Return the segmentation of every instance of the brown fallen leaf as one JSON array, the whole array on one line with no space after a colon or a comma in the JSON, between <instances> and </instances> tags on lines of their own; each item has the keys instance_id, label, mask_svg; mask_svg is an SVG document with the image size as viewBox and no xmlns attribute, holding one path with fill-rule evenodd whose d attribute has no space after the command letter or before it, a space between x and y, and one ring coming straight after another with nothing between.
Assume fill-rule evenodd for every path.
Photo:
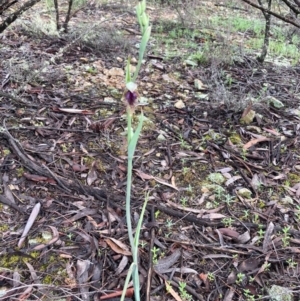
<instances>
[{"instance_id":1,"label":"brown fallen leaf","mask_svg":"<svg viewBox=\"0 0 300 301\"><path fill-rule=\"evenodd\" d=\"M275 135L276 136L280 136L281 135L278 131L273 129L263 128L263 130L270 133L271 134Z\"/></svg>"},{"instance_id":2,"label":"brown fallen leaf","mask_svg":"<svg viewBox=\"0 0 300 301\"><path fill-rule=\"evenodd\" d=\"M261 142L266 141L270 141L270 139L266 137L262 136L259 138L250 140L250 141L246 143L243 147L244 150L246 150L258 143Z\"/></svg>"},{"instance_id":3,"label":"brown fallen leaf","mask_svg":"<svg viewBox=\"0 0 300 301\"><path fill-rule=\"evenodd\" d=\"M198 275L199 277L203 282L205 286L205 290L208 291L209 291L210 287L210 284L208 278L208 274L204 273L201 273Z\"/></svg>"},{"instance_id":4,"label":"brown fallen leaf","mask_svg":"<svg viewBox=\"0 0 300 301\"><path fill-rule=\"evenodd\" d=\"M236 231L232 229L226 228L218 228L218 229L220 232L222 234L232 238L236 239L238 238L240 234Z\"/></svg>"},{"instance_id":5,"label":"brown fallen leaf","mask_svg":"<svg viewBox=\"0 0 300 301\"><path fill-rule=\"evenodd\" d=\"M121 296L123 291L121 289L120 291L116 291L112 293L109 293L100 297L100 300L109 300L113 298L115 298ZM134 289L131 287L129 288L127 288L125 295L126 298L132 298L132 297L134 293Z\"/></svg>"},{"instance_id":6,"label":"brown fallen leaf","mask_svg":"<svg viewBox=\"0 0 300 301\"><path fill-rule=\"evenodd\" d=\"M109 238L104 239L104 240L107 244L115 253L120 254L127 256L131 256L132 253L130 251L127 245L126 245L120 241L111 237Z\"/></svg>"},{"instance_id":7,"label":"brown fallen leaf","mask_svg":"<svg viewBox=\"0 0 300 301\"><path fill-rule=\"evenodd\" d=\"M56 185L57 184L55 180L51 178L49 178L42 176L33 174L25 173L22 175L29 180L36 182L46 182L52 185Z\"/></svg>"},{"instance_id":8,"label":"brown fallen leaf","mask_svg":"<svg viewBox=\"0 0 300 301\"><path fill-rule=\"evenodd\" d=\"M260 260L257 258L253 257L245 260L239 265L238 270L240 272L250 271L254 271L259 265L260 264Z\"/></svg>"},{"instance_id":9,"label":"brown fallen leaf","mask_svg":"<svg viewBox=\"0 0 300 301\"><path fill-rule=\"evenodd\" d=\"M43 176L32 174L27 173L23 173L23 175L26 179L37 182L43 181L47 181L48 179L48 178Z\"/></svg>"},{"instance_id":10,"label":"brown fallen leaf","mask_svg":"<svg viewBox=\"0 0 300 301\"><path fill-rule=\"evenodd\" d=\"M150 180L152 179L161 184L172 188L178 191L178 189L175 185L175 181L176 180L172 179L172 184L169 183L157 177L152 176L145 173L139 170L135 169L134 170L139 177L143 180Z\"/></svg>"},{"instance_id":11,"label":"brown fallen leaf","mask_svg":"<svg viewBox=\"0 0 300 301\"><path fill-rule=\"evenodd\" d=\"M88 167L84 165L77 164L73 164L72 167L73 171L78 172L82 172L88 169Z\"/></svg>"}]
</instances>

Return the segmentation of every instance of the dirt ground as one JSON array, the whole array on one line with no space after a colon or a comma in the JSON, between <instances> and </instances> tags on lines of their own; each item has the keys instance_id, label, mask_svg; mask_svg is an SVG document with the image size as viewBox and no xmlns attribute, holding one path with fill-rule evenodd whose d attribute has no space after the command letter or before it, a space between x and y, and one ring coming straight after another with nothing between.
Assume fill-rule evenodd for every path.
<instances>
[{"instance_id":1,"label":"dirt ground","mask_svg":"<svg viewBox=\"0 0 300 301\"><path fill-rule=\"evenodd\" d=\"M275 300L300 300L300 250L300 140L300 63L288 65L269 60L263 65L257 63L254 54L244 52L237 58L225 59L230 41L214 31L195 30L191 39L200 46L212 41L215 48L220 47L219 59L200 57L196 65L187 56L192 49L183 46L185 42L181 34L165 24L176 16L176 10L151 3L149 12L153 25L153 32L138 81L140 100L136 115L142 110L147 118L135 153L132 188L132 220L136 226L146 193L150 194L143 226L139 253L142 300L269 300L276 289L279 296L288 298ZM1 128L0 154L1 184L0 209L0 300L119 300L131 259L125 216L126 171L127 167L125 106L121 100L124 90L124 68L129 54L134 65L140 38L133 7L127 4L118 5L109 3L98 5L94 2L79 11L71 20L69 34L52 35L53 25L43 4L37 5L12 27L0 36L1 79L0 104ZM227 12L207 1L203 6L221 16ZM34 223L25 239L20 239L28 220ZM171 31L177 33L172 44L166 40ZM127 296L128 300L134 300L130 286ZM164 15L164 23L158 20Z\"/></svg>"}]
</instances>

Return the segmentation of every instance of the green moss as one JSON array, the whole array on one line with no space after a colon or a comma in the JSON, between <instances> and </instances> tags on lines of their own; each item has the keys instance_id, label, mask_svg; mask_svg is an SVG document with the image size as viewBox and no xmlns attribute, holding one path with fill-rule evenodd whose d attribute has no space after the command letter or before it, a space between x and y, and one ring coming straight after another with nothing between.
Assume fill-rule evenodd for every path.
<instances>
[{"instance_id":1,"label":"green moss","mask_svg":"<svg viewBox=\"0 0 300 301\"><path fill-rule=\"evenodd\" d=\"M3 156L6 156L10 154L11 153L9 149L4 149L2 152Z\"/></svg>"},{"instance_id":2,"label":"green moss","mask_svg":"<svg viewBox=\"0 0 300 301\"><path fill-rule=\"evenodd\" d=\"M195 176L190 168L188 172L187 170L186 174L185 172L183 176L183 181L189 183L190 183L194 180Z\"/></svg>"},{"instance_id":3,"label":"green moss","mask_svg":"<svg viewBox=\"0 0 300 301\"><path fill-rule=\"evenodd\" d=\"M51 274L47 273L47 275L42 279L42 283L45 284L57 285L58 286L64 283L64 279L68 277L68 275L65 269L65 260L61 259L60 260L62 263L62 265L54 269L54 272L52 268L51 270ZM50 257L50 261L48 264L48 265L54 262L59 263L57 256L53 256L55 255L51 256ZM47 268L43 270L46 272L48 270Z\"/></svg>"},{"instance_id":4,"label":"green moss","mask_svg":"<svg viewBox=\"0 0 300 301\"><path fill-rule=\"evenodd\" d=\"M3 232L7 231L9 228L7 224L3 224L1 225L0 226L0 233Z\"/></svg>"},{"instance_id":5,"label":"green moss","mask_svg":"<svg viewBox=\"0 0 300 301\"><path fill-rule=\"evenodd\" d=\"M16 169L17 175L18 177L22 177L24 173L25 172L23 167L19 167L21 168Z\"/></svg>"},{"instance_id":6,"label":"green moss","mask_svg":"<svg viewBox=\"0 0 300 301\"><path fill-rule=\"evenodd\" d=\"M300 182L300 175L293 173L289 173L287 177L287 181L290 182L291 187L292 186Z\"/></svg>"},{"instance_id":7,"label":"green moss","mask_svg":"<svg viewBox=\"0 0 300 301\"><path fill-rule=\"evenodd\" d=\"M266 205L264 201L263 200L259 200L259 202L257 204L260 209L263 209Z\"/></svg>"},{"instance_id":8,"label":"green moss","mask_svg":"<svg viewBox=\"0 0 300 301\"><path fill-rule=\"evenodd\" d=\"M92 166L93 162L95 161L94 158L90 157L83 157L84 166L85 165L89 166L88 167Z\"/></svg>"},{"instance_id":9,"label":"green moss","mask_svg":"<svg viewBox=\"0 0 300 301\"><path fill-rule=\"evenodd\" d=\"M97 169L97 170L101 172L105 172L107 170L107 166L99 159L97 160L96 161L95 165Z\"/></svg>"},{"instance_id":10,"label":"green moss","mask_svg":"<svg viewBox=\"0 0 300 301\"><path fill-rule=\"evenodd\" d=\"M15 269L18 265L23 263L23 259L24 257L19 255L15 255L5 254L5 255L1 257L0 262L0 267L6 268L11 270Z\"/></svg>"},{"instance_id":11,"label":"green moss","mask_svg":"<svg viewBox=\"0 0 300 301\"><path fill-rule=\"evenodd\" d=\"M221 184L225 182L225 180L224 176L220 173L212 173L208 175L207 180L208 180L213 183L217 184Z\"/></svg>"},{"instance_id":12,"label":"green moss","mask_svg":"<svg viewBox=\"0 0 300 301\"><path fill-rule=\"evenodd\" d=\"M237 133L233 133L229 138L231 142L235 145L243 144L242 143L242 141L239 134Z\"/></svg>"},{"instance_id":13,"label":"green moss","mask_svg":"<svg viewBox=\"0 0 300 301\"><path fill-rule=\"evenodd\" d=\"M47 284L51 285L54 284L53 281L53 276L52 275L48 275L44 277L42 281L43 284Z\"/></svg>"},{"instance_id":14,"label":"green moss","mask_svg":"<svg viewBox=\"0 0 300 301\"><path fill-rule=\"evenodd\" d=\"M35 259L36 259L40 256L40 252L36 251L33 251L28 254Z\"/></svg>"}]
</instances>

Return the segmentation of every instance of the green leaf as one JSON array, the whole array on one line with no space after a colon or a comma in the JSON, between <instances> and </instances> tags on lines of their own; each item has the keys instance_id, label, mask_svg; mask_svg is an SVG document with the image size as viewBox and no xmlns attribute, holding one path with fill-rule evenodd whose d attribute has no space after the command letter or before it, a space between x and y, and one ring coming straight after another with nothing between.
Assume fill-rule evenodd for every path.
<instances>
[{"instance_id":1,"label":"green leaf","mask_svg":"<svg viewBox=\"0 0 300 301\"><path fill-rule=\"evenodd\" d=\"M145 31L145 32L143 35L140 46L139 53L138 66L137 64L136 70L133 77L133 81L135 82L139 72L142 62L143 58L146 48L148 42L151 34L151 26L149 26Z\"/></svg>"},{"instance_id":2,"label":"green leaf","mask_svg":"<svg viewBox=\"0 0 300 301\"><path fill-rule=\"evenodd\" d=\"M139 122L138 126L136 130L133 134L129 142L128 149L128 160L133 158L133 157L137 143L140 133L142 128L143 122L145 119L144 115L142 113L139 117Z\"/></svg>"},{"instance_id":3,"label":"green leaf","mask_svg":"<svg viewBox=\"0 0 300 301\"><path fill-rule=\"evenodd\" d=\"M136 265L134 262L130 265L130 267L127 274L123 289L120 301L124 301L125 300L125 296L128 286L130 279L131 276Z\"/></svg>"},{"instance_id":4,"label":"green leaf","mask_svg":"<svg viewBox=\"0 0 300 301\"><path fill-rule=\"evenodd\" d=\"M144 203L142 209L140 217L137 225L135 237L134 238L134 242L135 248L138 248L140 232L141 231L142 223L143 219L147 204L149 197L149 192L147 192Z\"/></svg>"}]
</instances>

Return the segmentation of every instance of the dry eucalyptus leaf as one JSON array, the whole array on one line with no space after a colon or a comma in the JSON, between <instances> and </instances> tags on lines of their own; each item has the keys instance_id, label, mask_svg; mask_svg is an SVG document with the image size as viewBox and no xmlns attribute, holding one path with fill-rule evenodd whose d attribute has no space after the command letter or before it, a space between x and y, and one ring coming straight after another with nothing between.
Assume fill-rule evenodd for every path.
<instances>
[{"instance_id":1,"label":"dry eucalyptus leaf","mask_svg":"<svg viewBox=\"0 0 300 301\"><path fill-rule=\"evenodd\" d=\"M131 254L127 245L126 245L120 241L116 239L109 237L111 238L107 238L104 240L115 253L120 254L127 256L130 256Z\"/></svg>"}]
</instances>

